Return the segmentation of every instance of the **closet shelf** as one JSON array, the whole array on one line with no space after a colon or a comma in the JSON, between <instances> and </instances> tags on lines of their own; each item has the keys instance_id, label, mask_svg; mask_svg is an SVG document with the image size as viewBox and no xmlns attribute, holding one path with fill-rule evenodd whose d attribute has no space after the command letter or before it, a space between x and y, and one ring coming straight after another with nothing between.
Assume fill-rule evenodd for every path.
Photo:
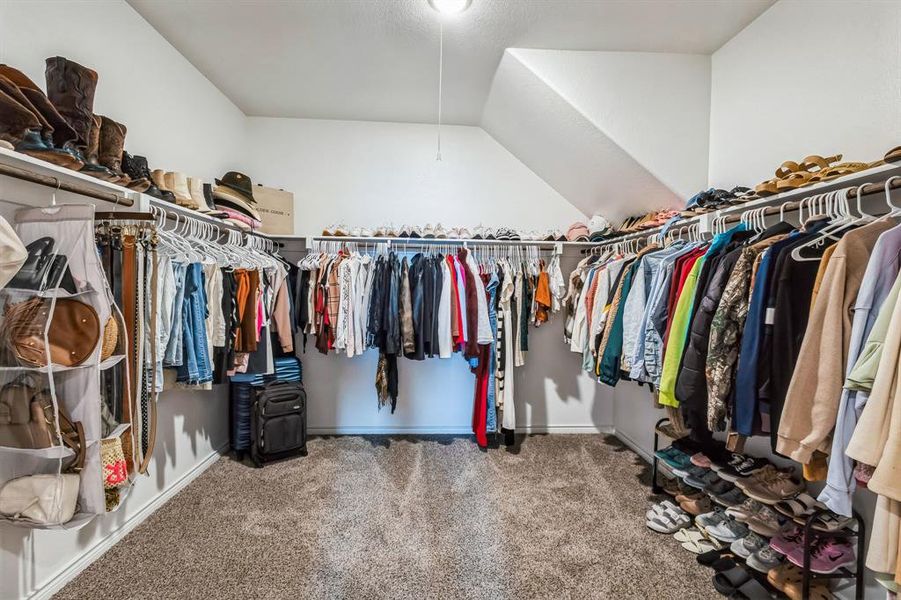
<instances>
[{"instance_id":1,"label":"closet shelf","mask_svg":"<svg viewBox=\"0 0 901 600\"><path fill-rule=\"evenodd\" d=\"M893 163L878 166L833 180L806 187L791 190L778 194L679 220L670 228L675 230L706 221L711 222L714 218L731 216L734 218L752 209L778 206L787 202L795 202L804 198L848 187L857 187L867 184L881 183L891 177L901 176L901 163ZM660 232L663 227L656 227L604 240L593 245L604 245L634 239L641 239ZM872 190L865 190L865 194L875 192Z\"/></svg>"},{"instance_id":2,"label":"closet shelf","mask_svg":"<svg viewBox=\"0 0 901 600\"><path fill-rule=\"evenodd\" d=\"M140 194L143 206L154 207L164 212L168 217L178 219L190 218L213 225L222 230L229 230L236 231L243 234L248 234L264 238L272 238L273 236L257 231L249 232L238 227L225 222L221 219L209 216L196 210L191 209L184 207L144 194Z\"/></svg>"},{"instance_id":3,"label":"closet shelf","mask_svg":"<svg viewBox=\"0 0 901 600\"><path fill-rule=\"evenodd\" d=\"M388 243L412 246L419 245L438 245L442 244L461 245L534 246L546 248L552 248L559 244L566 246L593 246L604 242L581 242L534 240L502 240L450 238L417 238L387 237L323 236L313 236L306 239L310 241L341 242L374 243ZM271 236L275 239L297 239L292 237L282 236Z\"/></svg>"},{"instance_id":4,"label":"closet shelf","mask_svg":"<svg viewBox=\"0 0 901 600\"><path fill-rule=\"evenodd\" d=\"M43 205L49 204L49 195L55 190L85 196L113 204L123 208L132 207L140 194L126 188L68 169L47 162L12 150L0 148L0 175L47 187L38 196L43 199ZM21 199L17 193L15 200L5 194L3 200L20 203Z\"/></svg>"}]
</instances>

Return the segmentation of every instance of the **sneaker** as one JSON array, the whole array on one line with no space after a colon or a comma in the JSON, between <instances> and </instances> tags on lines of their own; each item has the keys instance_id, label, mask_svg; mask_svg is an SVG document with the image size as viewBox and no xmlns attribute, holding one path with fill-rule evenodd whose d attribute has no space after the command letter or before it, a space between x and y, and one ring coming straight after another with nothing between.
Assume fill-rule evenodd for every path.
<instances>
[{"instance_id":1,"label":"sneaker","mask_svg":"<svg viewBox=\"0 0 901 600\"><path fill-rule=\"evenodd\" d=\"M747 458L740 454L733 453L725 464L721 463L712 463L711 468L715 471L720 473L724 470L730 467L736 467Z\"/></svg>"},{"instance_id":2,"label":"sneaker","mask_svg":"<svg viewBox=\"0 0 901 600\"><path fill-rule=\"evenodd\" d=\"M739 505L747 499L743 492L734 486L732 488L724 493L713 496L713 500L718 504L725 507L731 507ZM723 481L724 484L732 485L727 482Z\"/></svg>"},{"instance_id":3,"label":"sneaker","mask_svg":"<svg viewBox=\"0 0 901 600\"><path fill-rule=\"evenodd\" d=\"M445 239L449 237L447 233L440 223L435 226L434 233L436 238L441 239Z\"/></svg>"},{"instance_id":4,"label":"sneaker","mask_svg":"<svg viewBox=\"0 0 901 600\"><path fill-rule=\"evenodd\" d=\"M757 513L752 515L745 521L748 527L754 532L767 537L772 537L778 534L784 522L777 513L768 506L762 506Z\"/></svg>"},{"instance_id":5,"label":"sneaker","mask_svg":"<svg viewBox=\"0 0 901 600\"><path fill-rule=\"evenodd\" d=\"M773 469L769 470L763 469L756 475L756 481L751 482L744 486L745 494L766 504L771 505L790 497L797 495L805 489L805 483L794 477L794 469Z\"/></svg>"},{"instance_id":6,"label":"sneaker","mask_svg":"<svg viewBox=\"0 0 901 600\"><path fill-rule=\"evenodd\" d=\"M730 517L724 516L723 520L718 523L707 528L707 533L718 540L724 542L729 543L747 536L749 532L747 527Z\"/></svg>"},{"instance_id":7,"label":"sneaker","mask_svg":"<svg viewBox=\"0 0 901 600\"><path fill-rule=\"evenodd\" d=\"M783 557L768 545L749 555L746 560L746 565L762 573L766 573L776 568L782 563Z\"/></svg>"},{"instance_id":8,"label":"sneaker","mask_svg":"<svg viewBox=\"0 0 901 600\"><path fill-rule=\"evenodd\" d=\"M739 476L735 481L737 486L742 489L755 484L758 482L774 476L780 470L774 465L770 464L766 464L746 476Z\"/></svg>"},{"instance_id":9,"label":"sneaker","mask_svg":"<svg viewBox=\"0 0 901 600\"><path fill-rule=\"evenodd\" d=\"M708 481L708 475L718 478L718 476L710 470L699 467L693 465L689 465L685 472L687 474L683 477L683 481L688 485L703 490L709 483L713 483L713 481Z\"/></svg>"},{"instance_id":10,"label":"sneaker","mask_svg":"<svg viewBox=\"0 0 901 600\"><path fill-rule=\"evenodd\" d=\"M793 523L789 523L775 536L770 541L770 547L777 552L784 555L789 555L796 549L801 546L803 535L803 529Z\"/></svg>"},{"instance_id":11,"label":"sneaker","mask_svg":"<svg viewBox=\"0 0 901 600\"><path fill-rule=\"evenodd\" d=\"M683 499L679 504L680 508L687 513L693 516L697 516L709 512L713 507L713 505L709 498L705 496L700 496L696 498L684 497L683 495Z\"/></svg>"},{"instance_id":12,"label":"sneaker","mask_svg":"<svg viewBox=\"0 0 901 600\"><path fill-rule=\"evenodd\" d=\"M724 481L717 476L717 480L704 488L705 493L709 494L712 496L723 495L736 488L732 483Z\"/></svg>"},{"instance_id":13,"label":"sneaker","mask_svg":"<svg viewBox=\"0 0 901 600\"><path fill-rule=\"evenodd\" d=\"M730 548L733 553L742 558L747 559L752 554L764 548L768 548L768 541L764 538L754 533L751 533L746 536L732 542Z\"/></svg>"},{"instance_id":14,"label":"sneaker","mask_svg":"<svg viewBox=\"0 0 901 600\"><path fill-rule=\"evenodd\" d=\"M736 506L726 509L726 514L733 517L740 522L746 522L748 518L758 513L764 505L756 500L748 498L740 504Z\"/></svg>"},{"instance_id":15,"label":"sneaker","mask_svg":"<svg viewBox=\"0 0 901 600\"><path fill-rule=\"evenodd\" d=\"M823 536L816 536L811 544L810 570L816 573L826 574L833 573L843 567L853 565L856 561L855 553L852 545L846 541L833 539ZM788 560L795 565L803 568L804 550L803 546L800 546L787 556Z\"/></svg>"},{"instance_id":16,"label":"sneaker","mask_svg":"<svg viewBox=\"0 0 901 600\"><path fill-rule=\"evenodd\" d=\"M472 239L476 239L479 240L484 239L485 235L485 228L480 225L473 229Z\"/></svg>"},{"instance_id":17,"label":"sneaker","mask_svg":"<svg viewBox=\"0 0 901 600\"><path fill-rule=\"evenodd\" d=\"M716 507L710 512L702 514L696 517L695 522L699 527L708 528L721 522L727 518L722 508Z\"/></svg>"},{"instance_id":18,"label":"sneaker","mask_svg":"<svg viewBox=\"0 0 901 600\"><path fill-rule=\"evenodd\" d=\"M409 238L410 236L410 230L411 228L407 225L405 224L400 227L398 233L399 237L405 238Z\"/></svg>"},{"instance_id":19,"label":"sneaker","mask_svg":"<svg viewBox=\"0 0 901 600\"><path fill-rule=\"evenodd\" d=\"M425 226L422 233L423 238L429 239L433 239L436 237L435 230L430 223Z\"/></svg>"},{"instance_id":20,"label":"sneaker","mask_svg":"<svg viewBox=\"0 0 901 600\"><path fill-rule=\"evenodd\" d=\"M720 476L728 481L736 482L739 479L748 477L769 464L767 460L751 457L743 456L741 461L737 464L733 466L731 463L720 471Z\"/></svg>"},{"instance_id":21,"label":"sneaker","mask_svg":"<svg viewBox=\"0 0 901 600\"><path fill-rule=\"evenodd\" d=\"M691 466L690 457L689 455L671 446L670 447L660 450L655 453L656 457L666 463L670 468L684 471Z\"/></svg>"},{"instance_id":22,"label":"sneaker","mask_svg":"<svg viewBox=\"0 0 901 600\"><path fill-rule=\"evenodd\" d=\"M418 226L411 226L409 232L409 237L414 239L418 239L423 237L423 233L422 229Z\"/></svg>"}]
</instances>

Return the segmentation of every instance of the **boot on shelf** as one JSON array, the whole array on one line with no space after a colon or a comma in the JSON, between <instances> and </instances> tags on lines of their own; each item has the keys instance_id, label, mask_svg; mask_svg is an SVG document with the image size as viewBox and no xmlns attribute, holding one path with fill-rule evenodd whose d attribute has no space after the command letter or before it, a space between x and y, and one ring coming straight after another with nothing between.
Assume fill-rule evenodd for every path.
<instances>
[{"instance_id":1,"label":"boot on shelf","mask_svg":"<svg viewBox=\"0 0 901 600\"><path fill-rule=\"evenodd\" d=\"M62 57L47 58L45 73L48 99L76 133L76 146L85 163L80 172L108 181L116 181L120 178L107 168L99 164L98 159L100 127L100 120L93 115L94 97L98 80L97 72Z\"/></svg>"},{"instance_id":2,"label":"boot on shelf","mask_svg":"<svg viewBox=\"0 0 901 600\"><path fill-rule=\"evenodd\" d=\"M125 126L105 116L100 116L101 123L99 137L99 163L119 177L115 182L126 187L131 181L130 177L122 171L121 159L127 131Z\"/></svg>"},{"instance_id":3,"label":"boot on shelf","mask_svg":"<svg viewBox=\"0 0 901 600\"><path fill-rule=\"evenodd\" d=\"M0 91L13 101L33 115L32 124L38 123L30 129L35 129L36 135L28 132L15 146L16 150L59 166L70 168L77 163L71 155L55 148L52 140L53 128L14 83L4 76L0 74Z\"/></svg>"},{"instance_id":4,"label":"boot on shelf","mask_svg":"<svg viewBox=\"0 0 901 600\"><path fill-rule=\"evenodd\" d=\"M160 169L152 170L151 179L155 188L159 190L160 195L156 197L162 200L169 202L173 204L177 204L175 194L168 188L165 178L165 171Z\"/></svg>"},{"instance_id":5,"label":"boot on shelf","mask_svg":"<svg viewBox=\"0 0 901 600\"><path fill-rule=\"evenodd\" d=\"M157 193L150 191L151 187L156 188L150 179L150 172L147 163L147 158L140 156L132 156L127 152L123 151L121 159L122 170L131 179L127 186L128 188L142 193L147 193L159 197Z\"/></svg>"},{"instance_id":6,"label":"boot on shelf","mask_svg":"<svg viewBox=\"0 0 901 600\"><path fill-rule=\"evenodd\" d=\"M55 148L71 156L71 169L80 170L83 165L83 161L77 149L77 135L75 131L55 108L46 95L36 83L19 70L7 65L0 64L0 74L10 80L30 102L52 129L52 137L50 141Z\"/></svg>"}]
</instances>

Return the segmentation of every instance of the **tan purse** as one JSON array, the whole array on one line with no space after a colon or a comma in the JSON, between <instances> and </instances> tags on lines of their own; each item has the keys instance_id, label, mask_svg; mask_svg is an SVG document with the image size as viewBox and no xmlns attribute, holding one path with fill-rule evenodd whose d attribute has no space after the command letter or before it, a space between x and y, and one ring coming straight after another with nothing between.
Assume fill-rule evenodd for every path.
<instances>
[{"instance_id":1,"label":"tan purse","mask_svg":"<svg viewBox=\"0 0 901 600\"><path fill-rule=\"evenodd\" d=\"M127 467L121 437L115 437L101 439L101 458L103 473L104 488L111 489L117 488L126 482L128 477Z\"/></svg>"},{"instance_id":2,"label":"tan purse","mask_svg":"<svg viewBox=\"0 0 901 600\"><path fill-rule=\"evenodd\" d=\"M50 299L33 298L23 302L7 306L5 312L5 325L3 333L7 346L21 362L35 366L47 366L47 350L52 364L64 366L77 366L89 358L98 344L100 333L99 317L93 307L72 299L57 299L51 318L50 313L52 304ZM51 319L47 333L48 349L44 343L44 331L48 318Z\"/></svg>"},{"instance_id":3,"label":"tan purse","mask_svg":"<svg viewBox=\"0 0 901 600\"><path fill-rule=\"evenodd\" d=\"M9 481L0 488L0 514L15 519L26 519L35 523L45 525L61 525L72 519L76 510L80 479L77 474L61 474L59 475L34 475L17 478Z\"/></svg>"},{"instance_id":4,"label":"tan purse","mask_svg":"<svg viewBox=\"0 0 901 600\"><path fill-rule=\"evenodd\" d=\"M0 446L28 449L41 449L53 446L57 428L56 416L58 411L59 421L59 428L63 444L71 449L76 456L64 466L63 470L78 471L84 464L86 444L84 430L81 421L73 422L61 406L55 412L53 401L47 389L38 389L34 376L30 374L20 376L0 389Z\"/></svg>"}]
</instances>

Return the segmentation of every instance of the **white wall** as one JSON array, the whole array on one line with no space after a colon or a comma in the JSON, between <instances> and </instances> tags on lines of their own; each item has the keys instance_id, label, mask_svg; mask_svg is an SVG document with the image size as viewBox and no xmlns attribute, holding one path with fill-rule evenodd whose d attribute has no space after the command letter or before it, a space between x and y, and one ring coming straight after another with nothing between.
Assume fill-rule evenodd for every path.
<instances>
[{"instance_id":1,"label":"white wall","mask_svg":"<svg viewBox=\"0 0 901 600\"><path fill-rule=\"evenodd\" d=\"M844 160L869 162L879 159L901 140L901 3L894 1L841 1L783 0L774 5L713 55L709 178L711 185L727 188L740 184L750 186L772 177L775 170L784 160L799 161L809 154L844 154Z\"/></svg>"},{"instance_id":2,"label":"white wall","mask_svg":"<svg viewBox=\"0 0 901 600\"><path fill-rule=\"evenodd\" d=\"M295 197L295 234L318 234L330 223L344 223L351 227L374 227L391 222L397 225L441 222L444 227L501 226L529 229L566 228L575 221L586 217L478 127L446 126L442 128L442 161L436 161L437 128L433 125L300 119L248 118L245 169L259 183L292 191Z\"/></svg>"},{"instance_id":3,"label":"white wall","mask_svg":"<svg viewBox=\"0 0 901 600\"><path fill-rule=\"evenodd\" d=\"M45 90L45 58L62 56L95 70L99 75L94 107L95 113L107 115L127 126L126 148L130 153L147 156L151 167L182 171L209 180L241 165L244 114L233 104L125 2L86 0L63 2L48 0L3 0L0 4L0 61L19 69Z\"/></svg>"},{"instance_id":4,"label":"white wall","mask_svg":"<svg viewBox=\"0 0 901 600\"><path fill-rule=\"evenodd\" d=\"M240 165L244 115L217 90L124 2L4 2L0 2L0 60L22 70L43 88L44 58L60 54L98 71L100 78L94 110L125 123L129 129L125 146L133 153L148 155L152 167L178 169L210 179ZM95 520L78 532L34 531L0 525L0 599L20 598L42 589L64 568L87 555L90 548L105 539L228 441L226 390L199 393L169 392L162 394L159 406L157 444L149 475L140 479L118 512ZM14 207L0 184L0 213L9 216Z\"/></svg>"}]
</instances>

